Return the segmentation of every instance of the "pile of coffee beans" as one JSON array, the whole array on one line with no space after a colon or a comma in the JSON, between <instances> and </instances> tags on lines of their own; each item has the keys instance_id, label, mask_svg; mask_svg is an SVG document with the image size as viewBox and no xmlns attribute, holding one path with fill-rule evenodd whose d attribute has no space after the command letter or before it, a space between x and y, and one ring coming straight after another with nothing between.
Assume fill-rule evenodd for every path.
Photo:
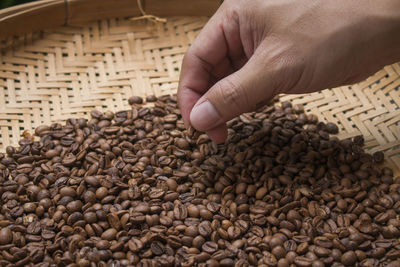
<instances>
[{"instance_id":1,"label":"pile of coffee beans","mask_svg":"<svg viewBox=\"0 0 400 267\"><path fill-rule=\"evenodd\" d=\"M152 97L145 100L139 97L129 98L132 110L116 112L91 111L92 119L69 119L65 125L57 123L36 128L34 137L26 133L19 143L19 148L7 147L6 154L0 154L0 266L278 266L318 267L323 266L400 266L400 177L394 177L391 169L377 166L384 160L381 153L370 155L362 150L364 139L360 136L350 139L342 140L330 135L339 132L335 124L318 122L316 116L304 113L302 106L293 106L289 103L271 105L258 112L243 115L229 122L228 139L222 146L211 142L207 135L184 127L175 96Z\"/></svg>"}]
</instances>

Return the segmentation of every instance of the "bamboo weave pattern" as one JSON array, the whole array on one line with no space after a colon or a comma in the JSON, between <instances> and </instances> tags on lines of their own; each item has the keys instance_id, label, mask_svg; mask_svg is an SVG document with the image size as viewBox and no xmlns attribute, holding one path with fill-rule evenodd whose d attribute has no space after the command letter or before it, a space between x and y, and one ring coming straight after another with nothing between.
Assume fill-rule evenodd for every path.
<instances>
[{"instance_id":1,"label":"bamboo weave pattern","mask_svg":"<svg viewBox=\"0 0 400 267\"><path fill-rule=\"evenodd\" d=\"M165 24L123 19L105 20L78 27L62 27L49 31L43 32L39 38L35 35L5 42L1 45L0 66L0 150L4 151L7 145L17 145L24 130L32 131L38 125L64 121L71 117L89 117L88 113L93 109L116 111L129 108L126 100L132 95L140 96L174 94L178 84L180 64L185 51L206 22L208 18L192 17L169 18ZM388 166L400 169L400 128L398 124L400 120L400 99L398 89L400 82L400 64L396 64L386 67L365 81L353 86L347 86L305 95L282 95L281 100L304 104L307 111L315 114L323 121L329 121L337 123L341 129L339 137L344 138L364 134L367 148L372 152L384 150Z\"/></svg>"}]
</instances>

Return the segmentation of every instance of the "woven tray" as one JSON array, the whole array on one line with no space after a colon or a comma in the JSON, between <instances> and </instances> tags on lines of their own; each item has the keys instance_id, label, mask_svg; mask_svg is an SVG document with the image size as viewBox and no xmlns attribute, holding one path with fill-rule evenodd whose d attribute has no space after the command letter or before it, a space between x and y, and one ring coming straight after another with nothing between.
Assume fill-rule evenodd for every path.
<instances>
[{"instance_id":1,"label":"woven tray","mask_svg":"<svg viewBox=\"0 0 400 267\"><path fill-rule=\"evenodd\" d=\"M116 19L104 20L81 26L64 26L35 35L25 36L22 40L14 39L3 43L1 49L0 64L0 150L4 150L7 145L17 145L23 131L32 129L41 124L63 121L71 117L87 117L90 110L94 109L115 111L128 108L127 98L133 95L160 95L176 93L178 82L180 65L184 53L208 19L204 17L169 17L166 23L154 23L147 21L132 21L128 19ZM386 157L386 164L398 171L400 167L400 129L398 125L400 118L400 101L398 89L400 82L400 64L395 64L385 68L360 84L325 90L314 94L282 96L281 100L304 104L307 111L314 113L322 120L337 123L341 129L339 137L346 138L362 134L365 138L367 148L372 152L384 150Z\"/></svg>"}]
</instances>

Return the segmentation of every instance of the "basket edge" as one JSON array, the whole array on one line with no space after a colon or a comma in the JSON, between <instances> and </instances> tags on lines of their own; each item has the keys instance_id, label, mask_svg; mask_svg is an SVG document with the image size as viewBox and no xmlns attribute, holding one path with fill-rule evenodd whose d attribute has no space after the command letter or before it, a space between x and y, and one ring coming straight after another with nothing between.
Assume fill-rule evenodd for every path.
<instances>
[{"instance_id":1,"label":"basket edge","mask_svg":"<svg viewBox=\"0 0 400 267\"><path fill-rule=\"evenodd\" d=\"M63 25L79 25L96 20L108 19L118 17L132 17L141 15L137 1L133 0L122 0L118 1L100 0L43 0L35 2L35 4L29 3L5 9L0 11L0 40L6 40L6 39ZM157 16L210 16L216 11L220 4L220 0L192 0L190 5L187 0L141 0L147 13Z\"/></svg>"}]
</instances>

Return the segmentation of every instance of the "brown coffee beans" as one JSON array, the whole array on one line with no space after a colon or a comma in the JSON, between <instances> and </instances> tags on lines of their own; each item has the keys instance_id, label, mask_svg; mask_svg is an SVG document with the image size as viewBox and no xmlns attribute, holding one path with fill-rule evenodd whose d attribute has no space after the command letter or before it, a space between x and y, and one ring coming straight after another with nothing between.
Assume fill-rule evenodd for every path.
<instances>
[{"instance_id":1,"label":"brown coffee beans","mask_svg":"<svg viewBox=\"0 0 400 267\"><path fill-rule=\"evenodd\" d=\"M341 140L329 135L338 133L339 127L332 123L318 123L317 116L305 114L303 107L286 102L281 105L270 105L261 111L242 115L228 123L228 141L222 145L213 144L207 135L184 127L175 96L149 96L144 100L139 97L130 97L131 110L116 112L91 111L91 120L69 119L65 125L57 124L39 126L35 131L36 137L25 135L18 148L7 147L5 154L0 154L0 266L9 266L270 266L287 267L354 266L399 266L400 248L400 178L394 176L392 170L378 166L383 160L383 153L367 154L362 149L363 137Z\"/></svg>"}]
</instances>

